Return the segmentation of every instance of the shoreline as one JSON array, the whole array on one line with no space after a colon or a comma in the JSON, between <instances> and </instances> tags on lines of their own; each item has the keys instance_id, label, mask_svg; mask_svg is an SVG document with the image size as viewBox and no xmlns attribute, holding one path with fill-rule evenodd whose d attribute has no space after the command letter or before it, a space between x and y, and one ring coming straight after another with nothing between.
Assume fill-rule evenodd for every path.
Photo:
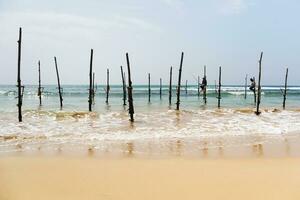
<instances>
[{"instance_id":1,"label":"shoreline","mask_svg":"<svg viewBox=\"0 0 300 200\"><path fill-rule=\"evenodd\" d=\"M176 137L167 139L159 138L142 139L140 140L134 139L94 141L90 140L83 142L72 140L62 142L58 141L49 141L44 137L38 138L30 137L26 139L22 138L18 139L12 136L2 143L0 153L0 157L13 156L77 156L82 157L89 156L97 158L106 157L119 158L123 156L141 158L158 158L181 157L201 159L202 158L280 158L289 157L300 158L299 146L300 142L300 135L296 134L278 135L271 135L273 136L263 135L235 136L216 136L193 138L176 138Z\"/></svg>"}]
</instances>

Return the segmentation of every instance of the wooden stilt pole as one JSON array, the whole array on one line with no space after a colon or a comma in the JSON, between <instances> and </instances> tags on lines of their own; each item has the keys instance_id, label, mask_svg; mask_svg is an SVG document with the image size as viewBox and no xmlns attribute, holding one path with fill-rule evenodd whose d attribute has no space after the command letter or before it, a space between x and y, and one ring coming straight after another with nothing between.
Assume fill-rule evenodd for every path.
<instances>
[{"instance_id":1,"label":"wooden stilt pole","mask_svg":"<svg viewBox=\"0 0 300 200\"><path fill-rule=\"evenodd\" d=\"M160 96L160 101L162 98L162 78L160 78L160 94L159 92Z\"/></svg>"},{"instance_id":2,"label":"wooden stilt pole","mask_svg":"<svg viewBox=\"0 0 300 200\"><path fill-rule=\"evenodd\" d=\"M220 108L221 94L221 67L219 67L219 80L218 95L218 108Z\"/></svg>"},{"instance_id":3,"label":"wooden stilt pole","mask_svg":"<svg viewBox=\"0 0 300 200\"><path fill-rule=\"evenodd\" d=\"M261 98L261 74L262 62L263 52L261 52L259 63L259 74L258 87L257 100L257 104L256 113L255 111L256 115L259 115L261 113L259 109L260 108Z\"/></svg>"},{"instance_id":4,"label":"wooden stilt pole","mask_svg":"<svg viewBox=\"0 0 300 200\"><path fill-rule=\"evenodd\" d=\"M200 96L200 77L198 74L197 85L197 93L199 99Z\"/></svg>"},{"instance_id":5,"label":"wooden stilt pole","mask_svg":"<svg viewBox=\"0 0 300 200\"><path fill-rule=\"evenodd\" d=\"M60 101L60 109L62 109L63 105L62 90L60 83L59 72L58 73L57 60L55 56L54 58L55 64L57 77L58 85L58 89Z\"/></svg>"},{"instance_id":6,"label":"wooden stilt pole","mask_svg":"<svg viewBox=\"0 0 300 200\"><path fill-rule=\"evenodd\" d=\"M151 101L151 80L150 73L148 73L148 103L152 102Z\"/></svg>"},{"instance_id":7,"label":"wooden stilt pole","mask_svg":"<svg viewBox=\"0 0 300 200\"><path fill-rule=\"evenodd\" d=\"M257 101L256 88L256 82L255 77L253 77L255 84L254 91L253 89L254 97L254 103L255 105Z\"/></svg>"},{"instance_id":8,"label":"wooden stilt pole","mask_svg":"<svg viewBox=\"0 0 300 200\"><path fill-rule=\"evenodd\" d=\"M244 88L245 90L244 93L245 91L244 95L244 99L247 99L247 82L248 76L246 73L245 82L245 88Z\"/></svg>"},{"instance_id":9,"label":"wooden stilt pole","mask_svg":"<svg viewBox=\"0 0 300 200\"><path fill-rule=\"evenodd\" d=\"M207 104L207 86L208 85L204 86L203 93L203 99L205 104ZM207 82L206 68L206 66L204 66L204 77Z\"/></svg>"},{"instance_id":10,"label":"wooden stilt pole","mask_svg":"<svg viewBox=\"0 0 300 200\"><path fill-rule=\"evenodd\" d=\"M217 83L215 79L214 84L215 82L215 93L217 93Z\"/></svg>"},{"instance_id":11,"label":"wooden stilt pole","mask_svg":"<svg viewBox=\"0 0 300 200\"><path fill-rule=\"evenodd\" d=\"M106 102L108 105L109 100L108 102L110 89L109 80L109 69L107 69L107 80L106 93Z\"/></svg>"},{"instance_id":12,"label":"wooden stilt pole","mask_svg":"<svg viewBox=\"0 0 300 200\"><path fill-rule=\"evenodd\" d=\"M188 88L187 90L188 86L188 80L186 80L185 87L185 91L186 97L188 94Z\"/></svg>"},{"instance_id":13,"label":"wooden stilt pole","mask_svg":"<svg viewBox=\"0 0 300 200\"><path fill-rule=\"evenodd\" d=\"M285 86L283 96L283 109L287 108L286 107L286 103L287 91L287 87L288 73L288 67L286 70L285 82Z\"/></svg>"},{"instance_id":14,"label":"wooden stilt pole","mask_svg":"<svg viewBox=\"0 0 300 200\"><path fill-rule=\"evenodd\" d=\"M40 61L38 61L38 71L39 75L38 90L39 104L41 107L42 105L42 93L41 80L41 76L40 65Z\"/></svg>"},{"instance_id":15,"label":"wooden stilt pole","mask_svg":"<svg viewBox=\"0 0 300 200\"><path fill-rule=\"evenodd\" d=\"M21 84L21 54L22 38L22 28L19 28L19 32L18 49L18 68L17 79L18 95L18 105L17 103L18 109L18 116L19 122L22 122L22 100L23 94L22 94L24 90Z\"/></svg>"},{"instance_id":16,"label":"wooden stilt pole","mask_svg":"<svg viewBox=\"0 0 300 200\"><path fill-rule=\"evenodd\" d=\"M179 72L178 84L177 89L177 97L176 110L179 110L180 106L180 98L181 82L182 66L183 64L184 52L182 52L181 57Z\"/></svg>"},{"instance_id":17,"label":"wooden stilt pole","mask_svg":"<svg viewBox=\"0 0 300 200\"><path fill-rule=\"evenodd\" d=\"M169 106L171 106L172 102L172 65L170 68L170 72L169 87Z\"/></svg>"},{"instance_id":18,"label":"wooden stilt pole","mask_svg":"<svg viewBox=\"0 0 300 200\"><path fill-rule=\"evenodd\" d=\"M93 84L92 80L93 81L92 77L93 69L92 71L93 59L93 49L91 49L90 61L90 65L89 80L89 101L88 99L89 106L89 110L91 113L92 109L93 95Z\"/></svg>"},{"instance_id":19,"label":"wooden stilt pole","mask_svg":"<svg viewBox=\"0 0 300 200\"><path fill-rule=\"evenodd\" d=\"M132 85L131 76L130 65L128 53L126 53L127 66L128 70L128 98L129 109L130 121L133 122L134 122L134 108L133 104L132 89Z\"/></svg>"},{"instance_id":20,"label":"wooden stilt pole","mask_svg":"<svg viewBox=\"0 0 300 200\"><path fill-rule=\"evenodd\" d=\"M93 79L92 90L93 92L92 97L92 101L94 105L95 103L95 96L96 92L95 87L95 73L93 73Z\"/></svg>"},{"instance_id":21,"label":"wooden stilt pole","mask_svg":"<svg viewBox=\"0 0 300 200\"><path fill-rule=\"evenodd\" d=\"M125 76L125 72L124 74L122 66L120 66L121 72L122 81L123 95L123 106L127 105L126 104L126 89Z\"/></svg>"}]
</instances>

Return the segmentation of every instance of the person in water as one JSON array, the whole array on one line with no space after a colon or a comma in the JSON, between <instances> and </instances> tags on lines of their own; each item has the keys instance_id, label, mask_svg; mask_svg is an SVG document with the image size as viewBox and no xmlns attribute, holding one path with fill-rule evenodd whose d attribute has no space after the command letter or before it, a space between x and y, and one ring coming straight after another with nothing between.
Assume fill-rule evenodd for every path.
<instances>
[{"instance_id":1,"label":"person in water","mask_svg":"<svg viewBox=\"0 0 300 200\"><path fill-rule=\"evenodd\" d=\"M206 90L207 84L207 80L205 75L202 80L202 82L200 86L200 87L202 91Z\"/></svg>"},{"instance_id":2,"label":"person in water","mask_svg":"<svg viewBox=\"0 0 300 200\"><path fill-rule=\"evenodd\" d=\"M249 88L251 91L255 92L256 82L255 83L255 78L253 77L254 78L250 78L251 84Z\"/></svg>"}]
</instances>

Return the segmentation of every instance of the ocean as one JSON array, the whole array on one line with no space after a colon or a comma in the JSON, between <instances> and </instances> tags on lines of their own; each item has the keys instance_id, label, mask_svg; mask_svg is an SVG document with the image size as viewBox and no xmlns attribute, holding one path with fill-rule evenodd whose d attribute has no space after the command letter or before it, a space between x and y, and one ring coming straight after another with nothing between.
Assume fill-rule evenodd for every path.
<instances>
[{"instance_id":1,"label":"ocean","mask_svg":"<svg viewBox=\"0 0 300 200\"><path fill-rule=\"evenodd\" d=\"M127 108L123 106L122 85L112 85L110 90L109 103L105 104L105 86L98 85L92 112L88 112L88 85L63 85L63 109L60 111L58 93L56 85L45 85L42 100L42 104L40 108L37 93L37 86L25 86L23 101L23 123L18 123L17 112L16 86L8 85L1 85L0 90L0 152L28 152L44 149L58 150L65 149L71 150L92 149L101 152L116 152L133 151L140 154L147 153L177 152L178 147L182 148L184 152L196 152L200 149L212 149L230 147L238 145L247 146L255 144L262 144L270 142L283 141L290 137L298 137L300 130L300 86L288 86L288 93L286 110L282 110L283 97L281 92L282 86L262 86L261 115L257 117L254 113L255 106L253 93L247 90L247 99L244 98L244 86L223 85L222 90L221 109L217 108L217 95L214 86L209 86L207 91L207 105L204 104L202 93L198 98L197 85L189 85L186 91L183 85L181 93L180 111L175 111L176 95L176 86L173 87L172 96L172 105L169 106L168 97L169 89L167 85L162 86L162 98L160 98L158 85L151 85L151 103L148 102L148 85L134 85L133 90L133 98L135 110L135 122L130 124Z\"/></svg>"}]
</instances>

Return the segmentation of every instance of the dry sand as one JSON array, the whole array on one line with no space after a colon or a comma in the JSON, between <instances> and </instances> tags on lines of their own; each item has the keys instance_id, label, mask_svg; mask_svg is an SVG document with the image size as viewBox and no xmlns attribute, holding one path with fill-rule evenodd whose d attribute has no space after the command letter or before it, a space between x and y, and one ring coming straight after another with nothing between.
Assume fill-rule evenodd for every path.
<instances>
[{"instance_id":1,"label":"dry sand","mask_svg":"<svg viewBox=\"0 0 300 200\"><path fill-rule=\"evenodd\" d=\"M133 158L105 159L87 157L83 158L63 156L28 156L9 156L0 158L0 200L7 200L75 200L79 199L90 200L143 200L170 199L175 200L202 199L209 200L213 199L246 200L251 199L260 200L287 200L300 200L300 158L260 158L238 159L198 159L176 158L154 159Z\"/></svg>"}]
</instances>

